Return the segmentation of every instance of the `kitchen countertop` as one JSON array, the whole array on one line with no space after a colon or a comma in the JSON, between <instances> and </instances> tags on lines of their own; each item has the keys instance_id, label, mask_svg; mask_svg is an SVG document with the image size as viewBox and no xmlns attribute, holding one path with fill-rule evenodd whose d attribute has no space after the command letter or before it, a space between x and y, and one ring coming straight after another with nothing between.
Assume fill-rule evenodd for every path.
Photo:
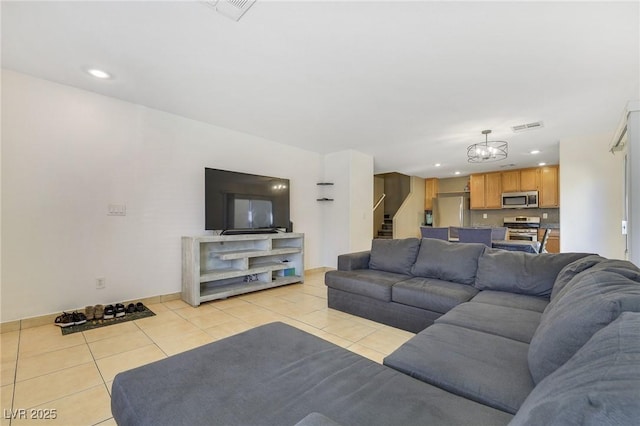
<instances>
[{"instance_id":1,"label":"kitchen countertop","mask_svg":"<svg viewBox=\"0 0 640 426\"><path fill-rule=\"evenodd\" d=\"M545 228L554 229L559 229L560 227L559 223L541 223L540 226L540 228L545 229Z\"/></svg>"},{"instance_id":2,"label":"kitchen countertop","mask_svg":"<svg viewBox=\"0 0 640 426\"><path fill-rule=\"evenodd\" d=\"M505 250L516 251L521 251L531 253L538 253L540 246L540 242L527 241L511 240L494 240L491 247Z\"/></svg>"},{"instance_id":3,"label":"kitchen countertop","mask_svg":"<svg viewBox=\"0 0 640 426\"><path fill-rule=\"evenodd\" d=\"M521 251L531 253L538 253L540 242L527 241L517 240L492 240L492 248L495 248L512 251ZM460 241L456 238L450 238L449 241L452 242L457 242Z\"/></svg>"}]
</instances>

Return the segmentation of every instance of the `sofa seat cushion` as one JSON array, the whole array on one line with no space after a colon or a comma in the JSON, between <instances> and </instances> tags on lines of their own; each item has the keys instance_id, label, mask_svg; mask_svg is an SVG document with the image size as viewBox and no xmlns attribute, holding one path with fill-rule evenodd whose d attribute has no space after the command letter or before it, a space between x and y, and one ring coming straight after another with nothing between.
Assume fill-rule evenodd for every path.
<instances>
[{"instance_id":1,"label":"sofa seat cushion","mask_svg":"<svg viewBox=\"0 0 640 426\"><path fill-rule=\"evenodd\" d=\"M567 284L568 290L554 299L553 304L549 304L542 316L541 322L532 339L528 356L531 373L537 384L567 361L598 331L613 321L623 312L640 312L640 284L618 273L591 269L575 277L576 282Z\"/></svg>"},{"instance_id":2,"label":"sofa seat cushion","mask_svg":"<svg viewBox=\"0 0 640 426\"><path fill-rule=\"evenodd\" d=\"M529 343L539 325L542 314L534 311L481 303L476 303L472 301L458 305L440 318L436 320L436 323L450 324L516 340L525 343Z\"/></svg>"},{"instance_id":3,"label":"sofa seat cushion","mask_svg":"<svg viewBox=\"0 0 640 426\"><path fill-rule=\"evenodd\" d=\"M373 239L369 262L369 268L375 270L391 272L402 274L410 275L412 266L415 262L420 245L420 240L416 238L407 238L403 239Z\"/></svg>"},{"instance_id":4,"label":"sofa seat cushion","mask_svg":"<svg viewBox=\"0 0 640 426\"><path fill-rule=\"evenodd\" d=\"M384 359L384 364L418 379L439 387L450 392L510 413L515 413L534 386L527 364L527 344L510 339L453 325L436 323L416 335Z\"/></svg>"},{"instance_id":5,"label":"sofa seat cushion","mask_svg":"<svg viewBox=\"0 0 640 426\"><path fill-rule=\"evenodd\" d=\"M530 296L500 291L484 290L477 294L471 301L474 302L515 308L529 310L542 313L550 302L548 298Z\"/></svg>"},{"instance_id":6,"label":"sofa seat cushion","mask_svg":"<svg viewBox=\"0 0 640 426\"><path fill-rule=\"evenodd\" d=\"M586 424L599 425L611 424L622 425L636 425L640 418L640 314L627 312L621 314L619 318L598 332L570 359L564 365L541 381L528 396L512 422L513 425L582 425Z\"/></svg>"},{"instance_id":7,"label":"sofa seat cushion","mask_svg":"<svg viewBox=\"0 0 640 426\"><path fill-rule=\"evenodd\" d=\"M392 300L395 302L417 307L440 313L445 313L454 307L469 300L479 292L472 286L434 279L415 277L401 282L394 285L392 291Z\"/></svg>"},{"instance_id":8,"label":"sofa seat cushion","mask_svg":"<svg viewBox=\"0 0 640 426\"><path fill-rule=\"evenodd\" d=\"M430 238L422 239L422 240L416 261L410 272L415 276L438 279L462 284L473 285L475 280L479 257L484 251L485 245L472 243L468 244L452 243L445 241Z\"/></svg>"},{"instance_id":9,"label":"sofa seat cushion","mask_svg":"<svg viewBox=\"0 0 640 426\"><path fill-rule=\"evenodd\" d=\"M475 425L479 424L506 425L512 416L430 386L333 344L283 323L271 323L245 332L117 375L112 385L112 413L119 426L206 425L294 425L313 412L323 413L336 423L344 425L370 425L374 424L397 425Z\"/></svg>"},{"instance_id":10,"label":"sofa seat cushion","mask_svg":"<svg viewBox=\"0 0 640 426\"><path fill-rule=\"evenodd\" d=\"M381 271L376 271L368 269L348 271L328 271L325 275L325 284L329 287L355 294L361 295L387 302L391 301L391 290L393 285L411 278L405 275Z\"/></svg>"},{"instance_id":11,"label":"sofa seat cushion","mask_svg":"<svg viewBox=\"0 0 640 426\"><path fill-rule=\"evenodd\" d=\"M481 290L495 290L540 297L549 297L558 274L566 265L588 255L583 253L561 253L553 254L547 253L537 254L493 249L486 249L478 261L478 268L474 286Z\"/></svg>"}]
</instances>

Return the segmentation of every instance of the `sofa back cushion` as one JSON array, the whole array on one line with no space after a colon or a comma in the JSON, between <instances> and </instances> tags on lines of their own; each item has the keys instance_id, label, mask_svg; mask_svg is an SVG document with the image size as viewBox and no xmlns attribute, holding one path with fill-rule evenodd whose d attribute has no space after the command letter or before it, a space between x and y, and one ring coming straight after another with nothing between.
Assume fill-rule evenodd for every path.
<instances>
[{"instance_id":1,"label":"sofa back cushion","mask_svg":"<svg viewBox=\"0 0 640 426\"><path fill-rule=\"evenodd\" d=\"M640 284L616 272L588 270L575 277L566 293L556 298L553 305L549 303L542 316L541 322L531 341L528 354L529 368L534 381L538 383L566 362L598 331L613 321L623 312L640 312Z\"/></svg>"},{"instance_id":2,"label":"sofa back cushion","mask_svg":"<svg viewBox=\"0 0 640 426\"><path fill-rule=\"evenodd\" d=\"M420 240L416 238L408 238L404 239L373 239L372 246L369 262L369 268L371 269L410 275L412 266L415 262L420 244Z\"/></svg>"},{"instance_id":3,"label":"sofa back cushion","mask_svg":"<svg viewBox=\"0 0 640 426\"><path fill-rule=\"evenodd\" d=\"M598 263L607 259L598 255L589 255L574 261L566 265L558 274L554 283L550 297L552 301L574 277L580 273L592 267Z\"/></svg>"},{"instance_id":4,"label":"sofa back cushion","mask_svg":"<svg viewBox=\"0 0 640 426\"><path fill-rule=\"evenodd\" d=\"M587 274L591 272L598 271L614 272L639 283L640 283L640 269L630 262L622 260L602 258L596 255L591 255L577 261L570 264L560 272L556 281L550 302L546 309L551 311L561 298L565 294L576 284L580 282L583 274ZM584 259L585 263L580 261Z\"/></svg>"},{"instance_id":5,"label":"sofa back cushion","mask_svg":"<svg viewBox=\"0 0 640 426\"><path fill-rule=\"evenodd\" d=\"M495 290L540 297L549 297L558 273L568 264L587 255L583 253L566 253L552 254L548 253L532 254L523 252L494 249L488 249L478 258L478 268L474 286L480 290Z\"/></svg>"},{"instance_id":6,"label":"sofa back cushion","mask_svg":"<svg viewBox=\"0 0 640 426\"><path fill-rule=\"evenodd\" d=\"M416 261L411 270L412 275L427 278L431 278L463 284L471 285L475 282L478 260L485 248L485 244L471 243L451 243L447 241L426 238L422 240Z\"/></svg>"},{"instance_id":7,"label":"sofa back cushion","mask_svg":"<svg viewBox=\"0 0 640 426\"><path fill-rule=\"evenodd\" d=\"M640 404L638 400L640 393L640 339L638 335L640 328L640 314L627 312L621 314L619 318L598 332L565 364L538 384L525 400L510 425L577 425L588 424L597 425L612 424L627 425L636 424L640 418Z\"/></svg>"}]
</instances>

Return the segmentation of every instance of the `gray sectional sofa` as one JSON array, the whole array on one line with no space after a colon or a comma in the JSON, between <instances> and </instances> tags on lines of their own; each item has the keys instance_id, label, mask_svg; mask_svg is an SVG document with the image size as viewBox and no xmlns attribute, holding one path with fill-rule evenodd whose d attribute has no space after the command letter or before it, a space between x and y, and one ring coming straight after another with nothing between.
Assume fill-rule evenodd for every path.
<instances>
[{"instance_id":1,"label":"gray sectional sofa","mask_svg":"<svg viewBox=\"0 0 640 426\"><path fill-rule=\"evenodd\" d=\"M495 250L472 244L455 244L434 240L409 239L374 242L370 252L340 256L338 270L325 274L330 306L418 333L379 364L285 324L274 323L117 375L112 385L112 412L119 425L203 424L246 425L503 425L638 424L640 417L640 269L630 263L586 254L531 254Z\"/></svg>"},{"instance_id":2,"label":"gray sectional sofa","mask_svg":"<svg viewBox=\"0 0 640 426\"><path fill-rule=\"evenodd\" d=\"M412 332L420 332L443 315L464 302L472 301L542 312L548 303L556 276L564 266L587 255L583 253L544 254L540 255L486 248L483 244L461 244L432 239L407 238L395 240L373 239L371 251L341 255L338 259L338 270L326 272L325 280L328 290L328 303L330 307Z\"/></svg>"}]
</instances>

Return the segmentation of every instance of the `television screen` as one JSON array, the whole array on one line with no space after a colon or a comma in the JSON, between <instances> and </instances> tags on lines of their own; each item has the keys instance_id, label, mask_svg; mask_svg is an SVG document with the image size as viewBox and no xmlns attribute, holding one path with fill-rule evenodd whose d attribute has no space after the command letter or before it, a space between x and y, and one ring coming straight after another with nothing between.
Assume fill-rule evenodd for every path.
<instances>
[{"instance_id":1,"label":"television screen","mask_svg":"<svg viewBox=\"0 0 640 426\"><path fill-rule=\"evenodd\" d=\"M205 229L224 231L243 230L260 232L280 228L290 230L289 213L289 179L255 175L217 169L205 168Z\"/></svg>"}]
</instances>

